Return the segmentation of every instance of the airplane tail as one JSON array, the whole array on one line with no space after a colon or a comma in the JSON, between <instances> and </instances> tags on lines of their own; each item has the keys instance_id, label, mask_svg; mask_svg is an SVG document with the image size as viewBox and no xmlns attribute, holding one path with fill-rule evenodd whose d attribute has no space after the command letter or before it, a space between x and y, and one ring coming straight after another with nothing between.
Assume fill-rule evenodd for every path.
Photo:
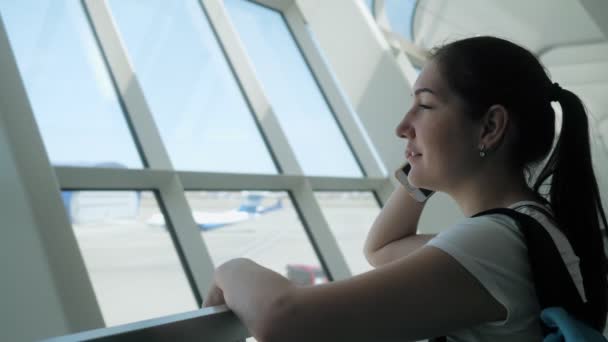
<instances>
[{"instance_id":1,"label":"airplane tail","mask_svg":"<svg viewBox=\"0 0 608 342\"><path fill-rule=\"evenodd\" d=\"M249 214L260 214L279 209L283 207L282 202L282 198L278 198L276 203L272 205L265 207L261 205L262 201L268 195L257 193L248 193L245 198L243 202L236 211L245 212Z\"/></svg>"}]
</instances>

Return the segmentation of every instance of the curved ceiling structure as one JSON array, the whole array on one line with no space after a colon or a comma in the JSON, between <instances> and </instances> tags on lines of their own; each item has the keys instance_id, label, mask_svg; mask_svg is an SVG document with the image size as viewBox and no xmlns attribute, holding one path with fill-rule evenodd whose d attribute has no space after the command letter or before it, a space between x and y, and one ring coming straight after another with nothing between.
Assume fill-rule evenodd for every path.
<instances>
[{"instance_id":1,"label":"curved ceiling structure","mask_svg":"<svg viewBox=\"0 0 608 342\"><path fill-rule=\"evenodd\" d=\"M494 35L511 40L528 48L538 56L546 67L555 81L580 95L585 102L591 115L597 120L595 126L601 135L604 147L608 152L608 81L608 2L600 0L540 0L536 1L514 0L510 1L490 0L465 0L459 1L437 0L419 0L415 10L412 30L414 43L425 50L457 39L478 35Z\"/></svg>"}]
</instances>

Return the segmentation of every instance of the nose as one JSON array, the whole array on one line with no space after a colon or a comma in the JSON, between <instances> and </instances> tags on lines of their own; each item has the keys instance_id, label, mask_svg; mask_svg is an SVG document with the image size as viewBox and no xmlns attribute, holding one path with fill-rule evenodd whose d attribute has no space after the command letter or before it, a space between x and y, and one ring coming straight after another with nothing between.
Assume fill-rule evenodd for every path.
<instances>
[{"instance_id":1,"label":"nose","mask_svg":"<svg viewBox=\"0 0 608 342\"><path fill-rule=\"evenodd\" d=\"M396 128L396 135L401 138L407 139L411 139L415 137L415 132L412 126L411 121L411 117L410 112L408 111L403 118L399 123Z\"/></svg>"}]
</instances>

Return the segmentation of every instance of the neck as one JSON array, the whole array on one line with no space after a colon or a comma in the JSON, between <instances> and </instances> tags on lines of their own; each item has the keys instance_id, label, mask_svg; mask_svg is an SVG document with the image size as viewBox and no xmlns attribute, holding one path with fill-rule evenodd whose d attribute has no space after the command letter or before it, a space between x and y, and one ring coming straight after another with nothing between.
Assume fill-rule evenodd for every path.
<instances>
[{"instance_id":1,"label":"neck","mask_svg":"<svg viewBox=\"0 0 608 342\"><path fill-rule=\"evenodd\" d=\"M527 185L523 174L517 171L510 171L500 167L491 167L497 163L486 163L486 167L482 168L466 181L454 188L449 190L448 194L457 202L465 216L469 217L475 214L492 208L507 207L516 202L524 200L537 200L537 196Z\"/></svg>"}]
</instances>

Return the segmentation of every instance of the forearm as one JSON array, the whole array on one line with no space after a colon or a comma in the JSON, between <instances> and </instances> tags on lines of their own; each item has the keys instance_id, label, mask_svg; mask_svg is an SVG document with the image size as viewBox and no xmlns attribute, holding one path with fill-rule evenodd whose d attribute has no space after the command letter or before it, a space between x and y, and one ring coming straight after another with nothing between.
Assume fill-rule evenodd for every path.
<instances>
[{"instance_id":1,"label":"forearm","mask_svg":"<svg viewBox=\"0 0 608 342\"><path fill-rule=\"evenodd\" d=\"M435 236L435 234L415 234L394 241L374 252L373 255L368 256L368 260L372 266L379 267L409 255L423 246Z\"/></svg>"},{"instance_id":2,"label":"forearm","mask_svg":"<svg viewBox=\"0 0 608 342\"><path fill-rule=\"evenodd\" d=\"M368 256L380 250L393 242L416 235L419 220L425 203L420 203L414 200L406 190L399 185L392 194L379 215L374 222L368 234L365 244L365 248L364 253Z\"/></svg>"}]
</instances>

